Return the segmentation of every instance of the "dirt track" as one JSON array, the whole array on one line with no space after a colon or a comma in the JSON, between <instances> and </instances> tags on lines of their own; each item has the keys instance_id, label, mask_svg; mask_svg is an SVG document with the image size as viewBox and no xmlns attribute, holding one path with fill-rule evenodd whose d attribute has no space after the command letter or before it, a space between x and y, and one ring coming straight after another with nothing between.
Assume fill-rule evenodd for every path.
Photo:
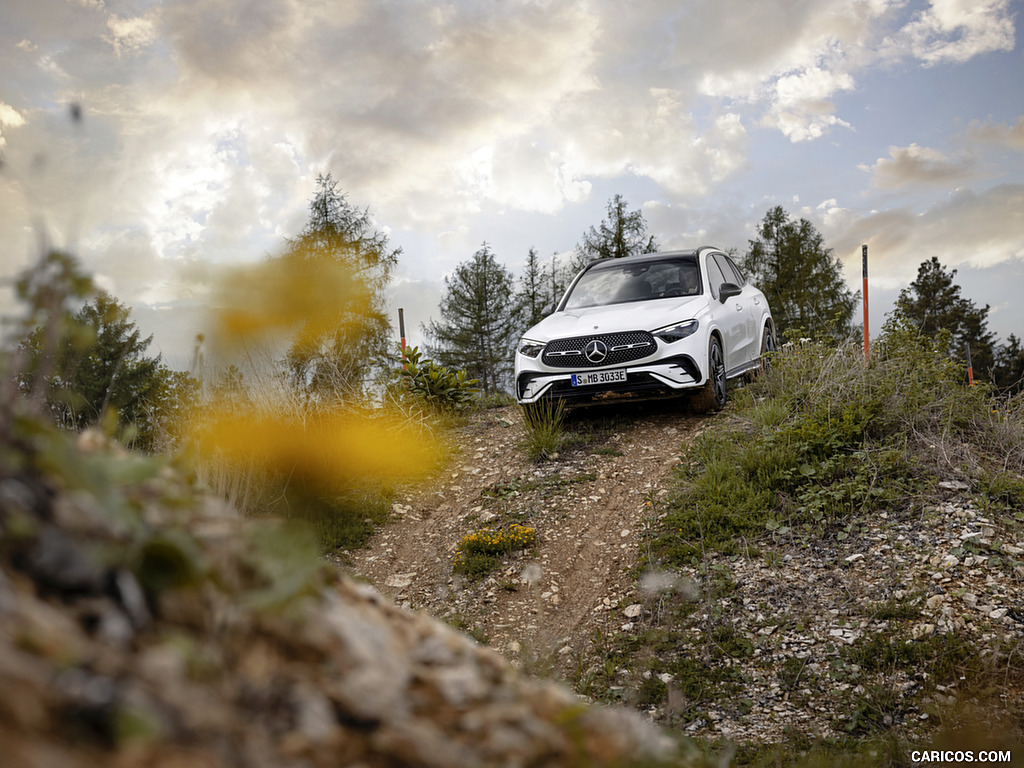
<instances>
[{"instance_id":1,"label":"dirt track","mask_svg":"<svg viewBox=\"0 0 1024 768\"><path fill-rule=\"evenodd\" d=\"M571 416L570 431L582 441L550 462L530 463L519 445L523 431L518 411L511 407L477 414L458 434L458 453L434 485L395 505L393 519L364 549L350 554L352 568L398 602L445 618L487 642L513 660L557 666L565 672L587 649L596 629L617 628L631 621L629 606L638 602L635 570L642 527L651 520L652 502L665 492L666 481L679 461L680 446L694 437L709 420L689 415L679 402L587 411ZM471 582L451 570L458 540L497 519L516 519L536 529L538 542L529 552L514 556L483 580Z\"/></svg>"}]
</instances>

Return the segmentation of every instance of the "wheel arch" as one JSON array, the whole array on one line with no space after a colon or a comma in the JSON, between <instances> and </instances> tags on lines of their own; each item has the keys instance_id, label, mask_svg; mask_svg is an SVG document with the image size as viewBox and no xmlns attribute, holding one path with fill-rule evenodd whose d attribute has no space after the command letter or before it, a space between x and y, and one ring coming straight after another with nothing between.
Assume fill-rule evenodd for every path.
<instances>
[{"instance_id":1,"label":"wheel arch","mask_svg":"<svg viewBox=\"0 0 1024 768\"><path fill-rule=\"evenodd\" d=\"M726 352L723 334L718 326L714 326L709 329L706 345L709 350L712 338L716 338L724 356ZM704 380L705 384L710 379L711 371L709 358L705 355L704 362Z\"/></svg>"}]
</instances>

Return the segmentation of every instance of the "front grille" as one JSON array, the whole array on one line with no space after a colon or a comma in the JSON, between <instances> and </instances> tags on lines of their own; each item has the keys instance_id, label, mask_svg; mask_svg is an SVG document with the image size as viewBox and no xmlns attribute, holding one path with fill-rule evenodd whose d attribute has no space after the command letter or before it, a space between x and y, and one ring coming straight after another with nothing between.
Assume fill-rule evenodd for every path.
<instances>
[{"instance_id":1,"label":"front grille","mask_svg":"<svg viewBox=\"0 0 1024 768\"><path fill-rule=\"evenodd\" d=\"M594 335L574 338L554 340L546 345L541 361L548 366L558 368L581 368L615 366L650 356L657 350L656 339L647 331L632 331L618 333ZM586 353L589 345L595 341L605 346L607 353L603 359L590 360Z\"/></svg>"}]
</instances>

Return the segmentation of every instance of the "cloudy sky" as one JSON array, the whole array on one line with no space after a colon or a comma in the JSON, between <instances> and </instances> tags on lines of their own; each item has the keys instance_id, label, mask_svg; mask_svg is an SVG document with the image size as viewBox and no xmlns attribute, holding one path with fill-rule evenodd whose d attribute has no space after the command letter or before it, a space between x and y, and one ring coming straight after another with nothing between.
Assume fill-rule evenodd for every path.
<instances>
[{"instance_id":1,"label":"cloudy sky","mask_svg":"<svg viewBox=\"0 0 1024 768\"><path fill-rule=\"evenodd\" d=\"M870 245L872 330L924 260L937 255L976 303L991 305L990 325L1000 337L1024 333L1024 5L1003 0L513 0L6 0L0 9L0 278L23 269L44 242L74 250L106 289L133 306L136 319L171 365L186 367L212 277L226 265L263 259L302 228L317 174L331 172L354 205L366 208L403 254L393 289L393 306L405 306L412 339L437 306L445 275L486 241L516 273L531 246L545 258L571 250L617 192L642 212L663 248L712 243L744 252L766 210L775 205L812 222L845 265L850 287L860 287L860 244ZM81 120L69 119L71 104L81 105Z\"/></svg>"}]
</instances>

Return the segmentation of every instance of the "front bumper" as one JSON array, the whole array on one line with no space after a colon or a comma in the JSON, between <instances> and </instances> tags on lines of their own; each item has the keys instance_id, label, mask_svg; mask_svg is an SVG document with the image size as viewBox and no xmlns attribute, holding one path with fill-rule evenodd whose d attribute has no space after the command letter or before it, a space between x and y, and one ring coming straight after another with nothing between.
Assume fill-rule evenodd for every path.
<instances>
[{"instance_id":1,"label":"front bumper","mask_svg":"<svg viewBox=\"0 0 1024 768\"><path fill-rule=\"evenodd\" d=\"M703 385L705 376L691 355L682 354L674 356L630 365L612 366L604 370L626 370L626 381L609 384L572 386L572 374L581 371L557 370L545 369L541 366L519 366L515 382L517 400L522 403L532 403L544 398L548 398L580 403L625 399L647 399L679 395L681 391Z\"/></svg>"}]
</instances>

